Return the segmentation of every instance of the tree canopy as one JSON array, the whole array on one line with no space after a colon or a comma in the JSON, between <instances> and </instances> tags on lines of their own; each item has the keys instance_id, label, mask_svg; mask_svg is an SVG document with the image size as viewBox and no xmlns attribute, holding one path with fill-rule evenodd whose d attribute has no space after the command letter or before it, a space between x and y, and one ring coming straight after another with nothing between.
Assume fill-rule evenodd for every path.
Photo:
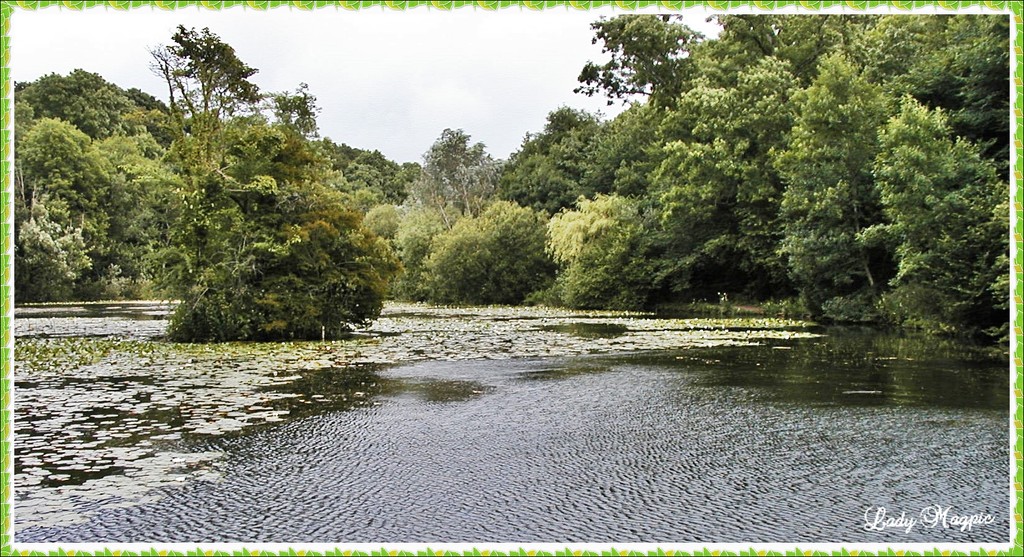
<instances>
[{"instance_id":1,"label":"tree canopy","mask_svg":"<svg viewBox=\"0 0 1024 557\"><path fill-rule=\"evenodd\" d=\"M658 309L729 298L755 304L778 301L820 321L892 324L937 332L1007 338L1009 299L1009 25L1005 16L717 14L722 33L706 39L670 15L629 14L595 21L591 28L607 59L585 63L576 91L629 105L612 119L564 106L551 110L542 129L528 134L507 162L496 159L464 129L444 128L418 163L396 163L371 146L365 150L319 135L317 98L305 83L288 92L262 92L251 79L258 72L209 29L177 28L168 44L152 49L152 69L167 84L167 104L137 89L124 89L82 69L15 85L15 289L19 302L167 295L181 300L170 333L180 340L331 338L376 317L386 296L440 303L547 303L583 308Z\"/></svg>"}]
</instances>

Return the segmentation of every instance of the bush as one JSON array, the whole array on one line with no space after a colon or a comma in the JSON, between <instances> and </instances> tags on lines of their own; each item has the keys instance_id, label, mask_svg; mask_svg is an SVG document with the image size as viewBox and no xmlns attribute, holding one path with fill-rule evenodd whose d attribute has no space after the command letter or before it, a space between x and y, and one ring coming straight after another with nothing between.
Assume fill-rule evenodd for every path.
<instances>
[{"instance_id":1,"label":"bush","mask_svg":"<svg viewBox=\"0 0 1024 557\"><path fill-rule=\"evenodd\" d=\"M763 308L765 315L783 318L798 319L810 318L811 314L804 304L797 298L788 298L779 300L770 300L762 303L761 306Z\"/></svg>"},{"instance_id":2,"label":"bush","mask_svg":"<svg viewBox=\"0 0 1024 557\"><path fill-rule=\"evenodd\" d=\"M499 201L488 206L479 217L462 218L452 228L436 237L430 257L425 264L430 301L441 303L480 304L518 304L523 302L530 293L547 285L553 278L554 265L544 251L546 219L543 214L507 201Z\"/></svg>"},{"instance_id":3,"label":"bush","mask_svg":"<svg viewBox=\"0 0 1024 557\"><path fill-rule=\"evenodd\" d=\"M393 205L376 205L367 212L363 222L364 226L378 236L390 240L394 240L398 232L400 221L400 216L397 208Z\"/></svg>"},{"instance_id":4,"label":"bush","mask_svg":"<svg viewBox=\"0 0 1024 557\"><path fill-rule=\"evenodd\" d=\"M869 292L862 291L858 293L846 296L839 296L828 299L821 305L821 315L826 319L838 323L868 323L880 321L880 314L876 302L876 298Z\"/></svg>"},{"instance_id":5,"label":"bush","mask_svg":"<svg viewBox=\"0 0 1024 557\"><path fill-rule=\"evenodd\" d=\"M400 221L395 236L395 246L402 263L403 271L393 286L393 295L401 299L420 301L426 300L429 296L425 264L431 253L434 238L445 230L441 215L437 211L426 208L417 208L406 213Z\"/></svg>"}]
</instances>

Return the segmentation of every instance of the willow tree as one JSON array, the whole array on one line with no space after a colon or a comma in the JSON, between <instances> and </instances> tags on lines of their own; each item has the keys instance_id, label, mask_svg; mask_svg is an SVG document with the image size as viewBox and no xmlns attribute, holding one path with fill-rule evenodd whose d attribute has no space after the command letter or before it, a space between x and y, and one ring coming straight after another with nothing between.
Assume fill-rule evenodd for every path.
<instances>
[{"instance_id":1,"label":"willow tree","mask_svg":"<svg viewBox=\"0 0 1024 557\"><path fill-rule=\"evenodd\" d=\"M575 209L559 212L549 221L547 250L560 268L555 287L556 293L567 306L585 309L606 308L626 310L644 309L649 301L649 296L655 285L657 261L648 256L643 220L637 201L616 195L598 195L592 200L580 198Z\"/></svg>"}]
</instances>

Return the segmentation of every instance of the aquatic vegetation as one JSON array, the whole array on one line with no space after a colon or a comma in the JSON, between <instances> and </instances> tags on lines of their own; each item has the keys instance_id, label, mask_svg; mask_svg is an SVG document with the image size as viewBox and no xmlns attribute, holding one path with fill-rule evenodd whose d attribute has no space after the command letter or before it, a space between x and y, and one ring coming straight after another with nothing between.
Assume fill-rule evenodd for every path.
<instances>
[{"instance_id":1,"label":"aquatic vegetation","mask_svg":"<svg viewBox=\"0 0 1024 557\"><path fill-rule=\"evenodd\" d=\"M175 472L191 445L202 439L233 435L319 412L347 410L379 404L382 396L406 393L438 404L486 395L488 387L471 379L435 380L389 377L381 370L389 366L435 360L447 361L626 353L640 351L721 346L740 346L815 336L808 323L778 319L658 319L641 313L577 311L550 308L476 307L436 307L419 304L389 304L378 321L341 341L193 344L167 342L163 338L167 321L153 318L168 314L169 304L94 305L25 308L15 318L15 387L17 392L15 464L22 514L18 527L46 522L54 507L74 493L108 494L102 505L121 505L147 498L155 486L171 486L200 478L216 482L217 452L204 451L189 473Z\"/></svg>"}]
</instances>

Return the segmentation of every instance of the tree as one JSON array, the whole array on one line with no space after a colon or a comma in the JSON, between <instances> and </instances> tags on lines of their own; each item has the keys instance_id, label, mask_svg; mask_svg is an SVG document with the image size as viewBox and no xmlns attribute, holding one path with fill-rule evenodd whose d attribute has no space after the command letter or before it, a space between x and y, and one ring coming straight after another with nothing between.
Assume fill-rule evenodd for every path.
<instances>
[{"instance_id":1,"label":"tree","mask_svg":"<svg viewBox=\"0 0 1024 557\"><path fill-rule=\"evenodd\" d=\"M499 190L502 197L523 206L527 206L553 214L564 208L572 206L579 196L594 193L587 190L586 175L590 167L593 148L601 124L596 116L567 107L563 107L548 114L546 127L541 133L526 136L521 147L503 167L499 183Z\"/></svg>"},{"instance_id":2,"label":"tree","mask_svg":"<svg viewBox=\"0 0 1024 557\"><path fill-rule=\"evenodd\" d=\"M387 243L362 227L360 213L346 208L341 193L323 184L333 175L329 160L302 135L310 123L294 119L270 125L258 112L259 90L249 79L257 71L239 60L232 48L207 29L200 32L179 27L173 38L175 45L153 49L154 70L167 81L176 135L172 150L187 182L180 192L181 214L171 233L171 247L165 252L165 284L181 301L172 319L169 334L174 340L203 341L337 338L353 326L363 324L379 315L387 285L400 268Z\"/></svg>"},{"instance_id":3,"label":"tree","mask_svg":"<svg viewBox=\"0 0 1024 557\"><path fill-rule=\"evenodd\" d=\"M941 108L945 110L953 132L979 145L984 156L995 163L1003 180L1009 180L1009 50L1006 46L1009 36L1009 22L1004 16L959 14L950 16L908 17L889 16L880 18L875 26L858 39L855 50L864 63L866 77L883 86L891 97L897 100L908 94L929 108Z\"/></svg>"},{"instance_id":4,"label":"tree","mask_svg":"<svg viewBox=\"0 0 1024 557\"><path fill-rule=\"evenodd\" d=\"M778 215L784 187L778 173L771 168L771 152L784 146L786 135L793 126L794 116L790 99L798 85L786 62L767 56L738 74L732 87L718 87L699 77L675 110L667 115L660 129L666 138L677 137L664 146L663 161L653 176L654 190L661 192L662 222L667 233L676 291L702 298L722 291L741 292L756 298L770 297L785 290L788 280L776 252L780 238Z\"/></svg>"},{"instance_id":5,"label":"tree","mask_svg":"<svg viewBox=\"0 0 1024 557\"><path fill-rule=\"evenodd\" d=\"M659 128L667 112L649 103L633 105L614 119L601 127L594 141L592 157L584 175L585 189L590 194L612 194L639 198L648 196L650 192L650 175L662 160L664 140Z\"/></svg>"},{"instance_id":6,"label":"tree","mask_svg":"<svg viewBox=\"0 0 1024 557\"><path fill-rule=\"evenodd\" d=\"M33 199L28 209L29 217L18 224L15 241L15 297L20 303L35 302L64 301L72 298L76 281L91 266L81 228L74 228L64 202L58 199L49 199L45 194Z\"/></svg>"},{"instance_id":7,"label":"tree","mask_svg":"<svg viewBox=\"0 0 1024 557\"><path fill-rule=\"evenodd\" d=\"M571 307L587 309L604 308L627 310L644 309L648 304L648 296L655 287L657 274L654 260L646 254L644 230L637 203L624 197L599 195L593 201L581 197L575 210L564 210L553 217L548 224L547 250L560 268L557 278L556 290L562 302Z\"/></svg>"},{"instance_id":8,"label":"tree","mask_svg":"<svg viewBox=\"0 0 1024 557\"><path fill-rule=\"evenodd\" d=\"M109 179L109 168L87 135L69 123L51 118L44 118L37 121L19 142L18 167L19 176L16 197L27 206L32 198L44 194L64 201L75 218L84 220L88 217L94 217L101 222L106 220L104 215L99 211Z\"/></svg>"},{"instance_id":9,"label":"tree","mask_svg":"<svg viewBox=\"0 0 1024 557\"><path fill-rule=\"evenodd\" d=\"M396 239L401 219L398 209L395 205L377 205L370 209L366 214L364 218L364 226L378 236L387 240L392 241Z\"/></svg>"},{"instance_id":10,"label":"tree","mask_svg":"<svg viewBox=\"0 0 1024 557\"><path fill-rule=\"evenodd\" d=\"M86 271L100 266L92 263L106 256L109 244L109 208L112 168L87 135L65 121L49 118L43 118L34 122L24 136L18 139L15 180L15 235L20 244L20 266L15 275L16 288L37 301L68 299L85 295L78 288L87 278ZM48 257L63 258L68 264L57 263L53 274L31 269L34 263L43 261ZM85 264L78 264L80 250L85 254ZM29 234L22 240L21 232Z\"/></svg>"},{"instance_id":11,"label":"tree","mask_svg":"<svg viewBox=\"0 0 1024 557\"><path fill-rule=\"evenodd\" d=\"M377 150L360 152L343 171L348 191L368 190L377 203L401 204L408 196L408 188L418 174L419 165L402 166L388 159Z\"/></svg>"},{"instance_id":12,"label":"tree","mask_svg":"<svg viewBox=\"0 0 1024 557\"><path fill-rule=\"evenodd\" d=\"M471 137L461 130L445 129L424 156L424 163L419 178L412 183L410 193L414 202L422 206L432 208L440 214L446 228L451 228L460 216L478 216L496 191L499 165L485 150L484 143L471 144Z\"/></svg>"},{"instance_id":13,"label":"tree","mask_svg":"<svg viewBox=\"0 0 1024 557\"><path fill-rule=\"evenodd\" d=\"M997 177L995 166L983 158L977 145L960 138L952 139L952 130L944 110L929 110L909 97L904 99L900 113L893 117L881 132L879 152L874 165L883 206L890 223L884 226L884 233L894 240L899 272L891 280L895 289L888 297L889 306L900 320L910 324L948 332L969 332L995 328L1007 322L1008 291L1001 288L1001 278L1008 274L1007 214L1008 186Z\"/></svg>"},{"instance_id":14,"label":"tree","mask_svg":"<svg viewBox=\"0 0 1024 557\"><path fill-rule=\"evenodd\" d=\"M312 139L318 137L318 127L316 119L320 110L316 105L316 97L311 94L306 83L301 83L294 94L286 93L276 93L269 96L271 110L277 122L292 129L304 137Z\"/></svg>"},{"instance_id":15,"label":"tree","mask_svg":"<svg viewBox=\"0 0 1024 557\"><path fill-rule=\"evenodd\" d=\"M226 254L210 265L192 269L190 273L200 275L198 280L179 283L187 289L181 292L182 304L173 316L170 331L172 339L185 341L270 340L337 338L350 330L352 325L364 324L379 315L388 284L398 270L398 265L385 241L360 226L361 215L343 207L339 194L316 184L297 184L276 196L268 189L260 193L273 196L280 209L275 215L248 215L236 210L226 210L215 216L238 225L224 226L217 245Z\"/></svg>"},{"instance_id":16,"label":"tree","mask_svg":"<svg viewBox=\"0 0 1024 557\"><path fill-rule=\"evenodd\" d=\"M315 143L316 148L330 161L332 169L338 173L333 183L338 189L346 194L350 204L364 211L381 204L402 204L408 196L411 185L421 174L420 164L414 163L399 164L388 159L377 150L371 151L334 143L327 137Z\"/></svg>"},{"instance_id":17,"label":"tree","mask_svg":"<svg viewBox=\"0 0 1024 557\"><path fill-rule=\"evenodd\" d=\"M130 136L116 135L93 143L94 148L106 170L107 180L94 210L86 213L85 223L93 222L102 223L101 233L89 232L93 228L86 226L90 269L79 277L75 295L76 299L120 299L153 296L152 288L158 262L154 254L167 244L169 229L175 218L172 208L175 188L181 188L181 182L160 160L165 151L150 134L143 132Z\"/></svg>"},{"instance_id":18,"label":"tree","mask_svg":"<svg viewBox=\"0 0 1024 557\"><path fill-rule=\"evenodd\" d=\"M886 119L885 100L879 87L868 82L843 54L835 54L823 59L818 77L810 87L794 96L798 114L787 148L778 152L776 165L787 185L781 204L784 232L781 250L788 259L790 276L799 289L807 307L815 314L842 320L859 320L873 317L873 305L879 290L891 273L891 259L884 245L879 245L876 237L865 232L883 219L879 197L870 169L878 150L878 131Z\"/></svg>"},{"instance_id":19,"label":"tree","mask_svg":"<svg viewBox=\"0 0 1024 557\"><path fill-rule=\"evenodd\" d=\"M29 261L36 256L31 249L48 249L46 242L22 243L22 266L15 281L35 281L40 292L63 292L62 298L87 299L107 299L140 296L150 283L152 259L147 256L152 246L165 244L155 238L167 229L155 215L165 209L171 181L167 170L159 161L165 150L150 132L156 133L169 145L166 105L138 89L125 90L95 74L77 69L66 76L51 74L18 86L16 150L16 229L26 228L30 237L43 238L35 232L46 230L61 237L48 223L67 231L74 230L86 247L87 265L74 272L73 284L61 286L38 283L46 277L64 282L66 273L47 274L29 271ZM46 198L44 217L33 206Z\"/></svg>"},{"instance_id":20,"label":"tree","mask_svg":"<svg viewBox=\"0 0 1024 557\"><path fill-rule=\"evenodd\" d=\"M762 58L771 57L787 62L791 72L801 85L807 86L818 76L819 62L831 54L847 51L851 43L878 19L873 16L838 15L785 15L724 14L715 17L722 28L719 38L700 52L699 60L695 60L701 75L718 85L733 84L733 72L754 64Z\"/></svg>"},{"instance_id":21,"label":"tree","mask_svg":"<svg viewBox=\"0 0 1024 557\"><path fill-rule=\"evenodd\" d=\"M77 69L68 75L48 74L25 86L18 94L19 99L32 107L35 117L58 119L70 124L92 139L101 139L124 130L123 116L136 108L131 98L122 89L108 82L97 74Z\"/></svg>"},{"instance_id":22,"label":"tree","mask_svg":"<svg viewBox=\"0 0 1024 557\"><path fill-rule=\"evenodd\" d=\"M395 236L395 245L404 270L396 282L394 292L399 298L420 301L428 299L431 295L428 282L426 264L433 250L434 239L447 228L440 213L431 207L415 206L408 209L402 217Z\"/></svg>"},{"instance_id":23,"label":"tree","mask_svg":"<svg viewBox=\"0 0 1024 557\"><path fill-rule=\"evenodd\" d=\"M179 25L172 39L175 44L168 46L158 46L151 51L153 72L164 80L168 87L171 114L176 118L175 137L176 150L183 162L183 169L188 172L201 174L218 170L223 146L218 140L226 120L240 113L253 111L261 99L258 87L248 79L258 72L240 60L231 46L223 42L207 28L197 31Z\"/></svg>"},{"instance_id":24,"label":"tree","mask_svg":"<svg viewBox=\"0 0 1024 557\"><path fill-rule=\"evenodd\" d=\"M635 96L645 96L657 103L672 103L682 92L691 72L689 55L692 49L704 39L703 35L680 23L673 22L673 16L639 15L630 14L608 19L602 18L590 26L595 32L594 44L603 43L602 52L611 54L611 59L601 66L589 61L579 75L580 86L574 91L592 96L601 92L607 96L609 106L616 100L627 100Z\"/></svg>"},{"instance_id":25,"label":"tree","mask_svg":"<svg viewBox=\"0 0 1024 557\"><path fill-rule=\"evenodd\" d=\"M531 293L547 285L553 279L553 264L544 251L546 218L542 213L505 201L497 201L489 205L479 216L460 219L451 229L439 234L434 240L431 253L425 264L430 300L439 303L491 304L520 304Z\"/></svg>"}]
</instances>

